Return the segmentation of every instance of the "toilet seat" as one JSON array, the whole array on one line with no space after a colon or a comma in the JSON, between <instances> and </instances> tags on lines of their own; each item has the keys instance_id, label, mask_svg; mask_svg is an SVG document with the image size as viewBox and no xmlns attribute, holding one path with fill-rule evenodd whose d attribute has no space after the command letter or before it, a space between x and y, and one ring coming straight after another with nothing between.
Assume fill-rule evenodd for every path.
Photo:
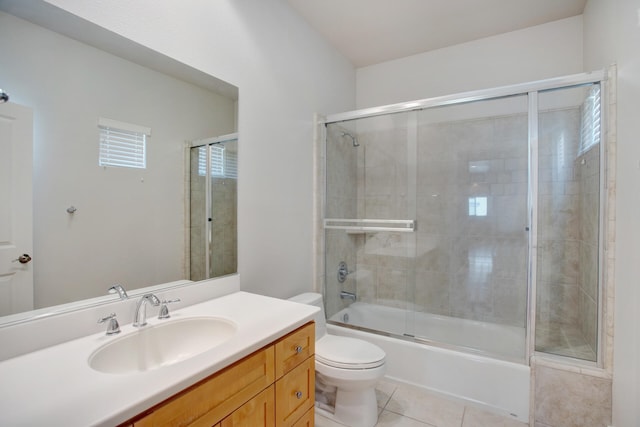
<instances>
[{"instance_id":1,"label":"toilet seat","mask_svg":"<svg viewBox=\"0 0 640 427\"><path fill-rule=\"evenodd\" d=\"M326 335L315 342L315 355L316 361L331 367L345 369L352 369L356 370L377 368L383 365L385 361L385 352L377 346L362 340L346 337L331 335Z\"/></svg>"}]
</instances>

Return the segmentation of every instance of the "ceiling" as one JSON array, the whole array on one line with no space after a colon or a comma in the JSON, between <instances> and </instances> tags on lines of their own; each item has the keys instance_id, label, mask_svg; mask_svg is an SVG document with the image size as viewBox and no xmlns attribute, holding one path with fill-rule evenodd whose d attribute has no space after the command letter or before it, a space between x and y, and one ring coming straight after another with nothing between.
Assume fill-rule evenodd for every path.
<instances>
[{"instance_id":1,"label":"ceiling","mask_svg":"<svg viewBox=\"0 0 640 427\"><path fill-rule=\"evenodd\" d=\"M314 28L357 67L361 67L391 60L549 22L582 14L587 0L287 0L292 7Z\"/></svg>"}]
</instances>

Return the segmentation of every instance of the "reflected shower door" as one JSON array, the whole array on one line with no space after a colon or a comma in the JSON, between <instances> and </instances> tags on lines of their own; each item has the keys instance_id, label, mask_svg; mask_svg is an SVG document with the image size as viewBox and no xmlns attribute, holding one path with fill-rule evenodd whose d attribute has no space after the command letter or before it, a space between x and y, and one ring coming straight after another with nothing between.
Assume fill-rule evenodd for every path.
<instances>
[{"instance_id":1,"label":"reflected shower door","mask_svg":"<svg viewBox=\"0 0 640 427\"><path fill-rule=\"evenodd\" d=\"M510 359L525 360L526 331L528 247L529 242L528 223L528 103L526 95L429 109L419 112L417 162L417 244L415 262L415 336L426 340L442 342Z\"/></svg>"},{"instance_id":2,"label":"reflected shower door","mask_svg":"<svg viewBox=\"0 0 640 427\"><path fill-rule=\"evenodd\" d=\"M237 269L237 173L238 145L237 136L232 136L217 138L193 144L199 144L190 149L190 267L190 279L195 281L235 273Z\"/></svg>"},{"instance_id":3,"label":"reflected shower door","mask_svg":"<svg viewBox=\"0 0 640 427\"><path fill-rule=\"evenodd\" d=\"M190 193L189 226L190 247L189 260L190 279L195 281L207 278L206 258L208 253L207 246L207 184L206 165L207 145L192 147L190 150L190 174L189 189Z\"/></svg>"},{"instance_id":4,"label":"reflected shower door","mask_svg":"<svg viewBox=\"0 0 640 427\"><path fill-rule=\"evenodd\" d=\"M209 278L217 277L237 272L237 163L238 141L234 139L209 146L211 158L210 197L211 203L209 257Z\"/></svg>"}]
</instances>

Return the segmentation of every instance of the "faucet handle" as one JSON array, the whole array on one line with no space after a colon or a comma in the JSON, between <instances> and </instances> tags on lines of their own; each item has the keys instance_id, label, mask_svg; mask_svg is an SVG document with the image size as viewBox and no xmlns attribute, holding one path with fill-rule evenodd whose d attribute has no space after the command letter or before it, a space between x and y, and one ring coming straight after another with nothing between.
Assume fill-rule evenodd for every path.
<instances>
[{"instance_id":1,"label":"faucet handle","mask_svg":"<svg viewBox=\"0 0 640 427\"><path fill-rule=\"evenodd\" d=\"M109 321L107 328L106 335L112 335L117 334L121 332L120 329L115 313L111 313L110 315L100 319L96 322L100 324Z\"/></svg>"},{"instance_id":2,"label":"faucet handle","mask_svg":"<svg viewBox=\"0 0 640 427\"><path fill-rule=\"evenodd\" d=\"M167 300L163 300L162 303L161 307L159 312L158 319L165 319L170 318L169 310L168 309L167 305L173 303L179 302L182 301L178 298L179 299Z\"/></svg>"},{"instance_id":3,"label":"faucet handle","mask_svg":"<svg viewBox=\"0 0 640 427\"><path fill-rule=\"evenodd\" d=\"M111 294L118 293L120 299L124 300L129 298L127 293L123 286L119 284L116 284L108 288L108 293Z\"/></svg>"}]
</instances>

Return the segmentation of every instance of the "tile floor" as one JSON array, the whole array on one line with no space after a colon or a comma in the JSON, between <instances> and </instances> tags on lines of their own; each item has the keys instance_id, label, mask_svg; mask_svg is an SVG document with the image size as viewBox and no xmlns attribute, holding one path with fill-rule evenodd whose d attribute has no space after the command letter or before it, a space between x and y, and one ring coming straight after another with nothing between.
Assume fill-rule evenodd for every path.
<instances>
[{"instance_id":1,"label":"tile floor","mask_svg":"<svg viewBox=\"0 0 640 427\"><path fill-rule=\"evenodd\" d=\"M413 386L397 384L385 381L381 381L376 388L376 392L380 414L376 427L520 427L526 427L528 424L476 408L454 400L449 399ZM315 427L343 427L342 425L320 416L316 416Z\"/></svg>"}]
</instances>

